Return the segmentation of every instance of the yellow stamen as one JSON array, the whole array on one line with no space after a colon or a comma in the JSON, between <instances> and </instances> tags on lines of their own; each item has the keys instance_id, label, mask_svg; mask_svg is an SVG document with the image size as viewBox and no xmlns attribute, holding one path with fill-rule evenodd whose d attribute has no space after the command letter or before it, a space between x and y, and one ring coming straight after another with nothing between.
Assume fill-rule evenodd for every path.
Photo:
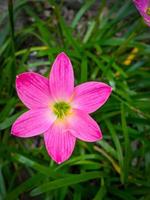
<instances>
[{"instance_id":1,"label":"yellow stamen","mask_svg":"<svg viewBox=\"0 0 150 200\"><path fill-rule=\"evenodd\" d=\"M148 7L146 11L146 14L150 16L150 7Z\"/></svg>"},{"instance_id":2,"label":"yellow stamen","mask_svg":"<svg viewBox=\"0 0 150 200\"><path fill-rule=\"evenodd\" d=\"M56 102L53 106L53 111L55 115L56 115L58 119L64 119L64 117L68 115L70 111L71 108L69 104L65 102L61 101L62 102Z\"/></svg>"},{"instance_id":3,"label":"yellow stamen","mask_svg":"<svg viewBox=\"0 0 150 200\"><path fill-rule=\"evenodd\" d=\"M126 59L123 63L125 65L130 65L134 59L136 55L138 52L138 48L134 48Z\"/></svg>"}]
</instances>

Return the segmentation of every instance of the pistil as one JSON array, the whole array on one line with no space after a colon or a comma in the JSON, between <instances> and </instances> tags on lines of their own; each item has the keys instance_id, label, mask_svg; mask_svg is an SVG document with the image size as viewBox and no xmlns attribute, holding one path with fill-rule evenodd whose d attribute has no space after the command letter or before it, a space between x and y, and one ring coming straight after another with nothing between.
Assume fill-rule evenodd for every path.
<instances>
[{"instance_id":1,"label":"pistil","mask_svg":"<svg viewBox=\"0 0 150 200\"><path fill-rule=\"evenodd\" d=\"M148 7L146 11L146 14L150 16L150 7Z\"/></svg>"},{"instance_id":2,"label":"pistil","mask_svg":"<svg viewBox=\"0 0 150 200\"><path fill-rule=\"evenodd\" d=\"M65 102L58 102L54 104L53 109L54 114L56 115L58 119L62 119L66 116L67 116L70 110L70 108L71 108L69 104Z\"/></svg>"}]
</instances>

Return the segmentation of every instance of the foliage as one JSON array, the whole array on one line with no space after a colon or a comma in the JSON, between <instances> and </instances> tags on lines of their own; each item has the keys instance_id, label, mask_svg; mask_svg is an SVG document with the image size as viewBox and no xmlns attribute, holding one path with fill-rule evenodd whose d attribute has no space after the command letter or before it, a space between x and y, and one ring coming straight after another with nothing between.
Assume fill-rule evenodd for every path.
<instances>
[{"instance_id":1,"label":"foliage","mask_svg":"<svg viewBox=\"0 0 150 200\"><path fill-rule=\"evenodd\" d=\"M149 90L150 84L150 75L148 71L150 64L150 39L149 28L143 22L131 1L122 2L118 1L112 1L112 3L104 0L98 3L98 8L95 15L91 16L85 23L85 30L82 32L77 28L88 11L95 5L95 1L85 1L79 10L77 10L73 19L70 23L65 20L62 13L64 3L58 3L54 0L44 1L38 1L16 0L14 4L9 0L7 12L0 16L0 23L4 25L0 35L0 61L1 65L0 82L0 165L0 199L36 199L44 199L48 200L55 199L61 200L68 199L80 200L81 199L91 199L95 200L108 199L112 200L121 199L130 200L139 199L141 200L150 199L150 137L149 133L150 129L150 115L149 111L150 105L150 94ZM10 134L11 125L20 114L26 110L23 105L19 100L15 91L15 76L21 72L34 70L48 76L52 62L57 54L62 51L66 52L71 59L74 67L76 78L76 84L87 81L94 80L102 81L110 84L113 88L113 92L110 99L103 107L93 114L94 119L100 124L103 134L103 140L96 143L86 143L78 141L74 152L71 158L66 162L60 165L53 163L47 154L42 139L35 138L23 139L12 137ZM15 25L21 13L24 13L27 19L32 19L17 29ZM51 14L47 17L43 17L43 6L45 2L50 5Z\"/></svg>"}]
</instances>

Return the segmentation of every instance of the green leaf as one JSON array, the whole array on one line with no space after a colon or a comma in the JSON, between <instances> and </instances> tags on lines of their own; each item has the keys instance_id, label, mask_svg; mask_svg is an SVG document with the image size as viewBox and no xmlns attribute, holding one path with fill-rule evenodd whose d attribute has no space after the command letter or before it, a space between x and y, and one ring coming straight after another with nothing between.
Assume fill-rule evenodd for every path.
<instances>
[{"instance_id":1,"label":"green leaf","mask_svg":"<svg viewBox=\"0 0 150 200\"><path fill-rule=\"evenodd\" d=\"M121 171L121 179L122 183L124 181L123 176L124 178L124 169L123 165L124 167L124 163L123 160L124 162L123 152L119 139L114 128L112 124L109 120L105 120L105 122L109 130L111 135L117 151L117 155L119 163L120 163Z\"/></svg>"},{"instance_id":2,"label":"green leaf","mask_svg":"<svg viewBox=\"0 0 150 200\"><path fill-rule=\"evenodd\" d=\"M83 56L82 62L81 65L81 83L84 82L88 81L87 80L88 73L87 75L88 69L88 62L87 58Z\"/></svg>"},{"instance_id":3,"label":"green leaf","mask_svg":"<svg viewBox=\"0 0 150 200\"><path fill-rule=\"evenodd\" d=\"M31 195L33 196L37 196L38 195L46 192L52 190L57 189L62 187L71 185L87 181L92 179L96 179L105 176L102 173L98 172L88 172L86 173L79 174L73 175L71 175L65 178L60 179L53 181L51 181L40 186L31 191Z\"/></svg>"},{"instance_id":4,"label":"green leaf","mask_svg":"<svg viewBox=\"0 0 150 200\"><path fill-rule=\"evenodd\" d=\"M6 194L6 188L3 175L2 170L0 165L0 187L1 185L0 190L0 199L4 199L4 198Z\"/></svg>"},{"instance_id":5,"label":"green leaf","mask_svg":"<svg viewBox=\"0 0 150 200\"><path fill-rule=\"evenodd\" d=\"M14 121L23 113L21 112L23 111L19 112L15 114L10 117L6 118L3 122L0 123L0 130L3 130L11 126Z\"/></svg>"},{"instance_id":6,"label":"green leaf","mask_svg":"<svg viewBox=\"0 0 150 200\"><path fill-rule=\"evenodd\" d=\"M84 14L92 5L95 1L96 0L91 0L93 1L89 0L86 2L85 3L80 9L77 13L75 17L72 22L71 27L74 28L76 27L79 21Z\"/></svg>"},{"instance_id":7,"label":"green leaf","mask_svg":"<svg viewBox=\"0 0 150 200\"><path fill-rule=\"evenodd\" d=\"M125 108L124 104L121 104L121 114L122 128L124 136L125 142L125 149L124 164L124 182L126 183L128 179L129 167L130 160L131 154L131 150L129 137L128 130L126 122L126 115Z\"/></svg>"},{"instance_id":8,"label":"green leaf","mask_svg":"<svg viewBox=\"0 0 150 200\"><path fill-rule=\"evenodd\" d=\"M94 198L93 200L101 200L105 199L106 195L106 191L107 193L106 188L103 184L103 186L101 186Z\"/></svg>"},{"instance_id":9,"label":"green leaf","mask_svg":"<svg viewBox=\"0 0 150 200\"><path fill-rule=\"evenodd\" d=\"M16 200L19 196L21 194L26 191L26 192L38 185L45 177L43 175L39 174L37 174L33 175L33 176L29 178L13 190L11 192L7 193L5 200Z\"/></svg>"}]
</instances>

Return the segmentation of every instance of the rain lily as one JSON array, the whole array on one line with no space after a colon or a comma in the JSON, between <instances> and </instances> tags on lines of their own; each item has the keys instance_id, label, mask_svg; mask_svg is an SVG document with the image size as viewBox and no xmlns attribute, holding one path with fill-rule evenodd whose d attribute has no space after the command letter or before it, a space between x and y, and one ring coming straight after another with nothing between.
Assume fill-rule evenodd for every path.
<instances>
[{"instance_id":1,"label":"rain lily","mask_svg":"<svg viewBox=\"0 0 150 200\"><path fill-rule=\"evenodd\" d=\"M133 0L134 3L139 12L143 17L145 22L149 27L150 25L150 0Z\"/></svg>"},{"instance_id":2,"label":"rain lily","mask_svg":"<svg viewBox=\"0 0 150 200\"><path fill-rule=\"evenodd\" d=\"M112 88L108 85L106 83L90 81L74 87L74 75L72 65L68 56L64 53L60 53L54 62L50 74L49 79L42 76L37 73L27 72L21 74L16 77L16 89L19 97L29 110L20 116L13 124L11 132L15 136L24 138L38 135L42 133L44 134L44 140L48 153L52 158L55 161L59 164L68 159L71 155L75 146L76 138L88 142L93 142L102 139L102 133L97 123L91 118L89 114L95 111L105 103L111 94Z\"/></svg>"}]
</instances>

